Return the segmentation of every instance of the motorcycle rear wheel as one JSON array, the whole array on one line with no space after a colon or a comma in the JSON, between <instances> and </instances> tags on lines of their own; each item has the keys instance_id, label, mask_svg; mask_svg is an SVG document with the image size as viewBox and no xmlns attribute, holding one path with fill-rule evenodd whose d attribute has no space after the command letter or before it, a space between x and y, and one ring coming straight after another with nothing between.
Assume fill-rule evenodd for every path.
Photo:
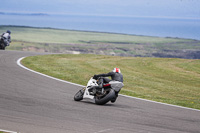
<instances>
[{"instance_id":1,"label":"motorcycle rear wheel","mask_svg":"<svg viewBox=\"0 0 200 133\"><path fill-rule=\"evenodd\" d=\"M115 97L115 92L112 88L109 93L104 97L100 99L97 97L95 97L95 103L99 105L104 105L105 104Z\"/></svg>"},{"instance_id":2,"label":"motorcycle rear wheel","mask_svg":"<svg viewBox=\"0 0 200 133\"><path fill-rule=\"evenodd\" d=\"M81 101L83 98L84 93L84 89L79 90L75 95L74 98L75 101Z\"/></svg>"}]
</instances>

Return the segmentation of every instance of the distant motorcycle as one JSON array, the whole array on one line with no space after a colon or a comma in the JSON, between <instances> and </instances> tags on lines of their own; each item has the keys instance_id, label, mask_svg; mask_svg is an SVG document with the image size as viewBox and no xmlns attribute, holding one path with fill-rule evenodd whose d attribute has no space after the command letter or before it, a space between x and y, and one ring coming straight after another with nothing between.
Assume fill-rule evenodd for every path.
<instances>
[{"instance_id":1,"label":"distant motorcycle","mask_svg":"<svg viewBox=\"0 0 200 133\"><path fill-rule=\"evenodd\" d=\"M109 102L110 100L112 103L112 99L116 99L119 92L124 85L122 82L116 81L111 81L107 84L104 84L102 89L93 89L92 93L91 91L90 93L89 89L94 86L98 86L98 78L97 80L92 77L88 82L86 87L80 90L75 94L74 99L76 101L80 101L84 99L88 100L99 105L103 105Z\"/></svg>"}]
</instances>

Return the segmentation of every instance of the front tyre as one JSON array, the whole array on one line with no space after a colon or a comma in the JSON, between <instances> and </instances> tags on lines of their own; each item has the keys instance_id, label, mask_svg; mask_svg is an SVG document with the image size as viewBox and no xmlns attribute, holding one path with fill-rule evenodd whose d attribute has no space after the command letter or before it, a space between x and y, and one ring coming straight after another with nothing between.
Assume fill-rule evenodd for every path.
<instances>
[{"instance_id":1,"label":"front tyre","mask_svg":"<svg viewBox=\"0 0 200 133\"><path fill-rule=\"evenodd\" d=\"M5 50L5 46L6 47L2 40L0 40L0 48L1 50Z\"/></svg>"},{"instance_id":2,"label":"front tyre","mask_svg":"<svg viewBox=\"0 0 200 133\"><path fill-rule=\"evenodd\" d=\"M95 103L99 105L104 105L105 104L115 97L115 92L112 88L109 93L104 97L99 99L98 97L95 97Z\"/></svg>"},{"instance_id":3,"label":"front tyre","mask_svg":"<svg viewBox=\"0 0 200 133\"><path fill-rule=\"evenodd\" d=\"M5 46L2 44L0 44L0 48L1 50L5 50Z\"/></svg>"},{"instance_id":4,"label":"front tyre","mask_svg":"<svg viewBox=\"0 0 200 133\"><path fill-rule=\"evenodd\" d=\"M81 101L83 98L84 93L84 89L79 90L75 95L74 98L75 101Z\"/></svg>"}]
</instances>

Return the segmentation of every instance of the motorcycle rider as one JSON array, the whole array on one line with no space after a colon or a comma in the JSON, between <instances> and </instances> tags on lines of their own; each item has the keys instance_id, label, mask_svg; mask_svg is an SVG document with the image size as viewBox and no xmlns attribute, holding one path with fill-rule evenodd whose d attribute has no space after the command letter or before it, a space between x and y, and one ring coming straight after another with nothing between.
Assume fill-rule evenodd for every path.
<instances>
[{"instance_id":1,"label":"motorcycle rider","mask_svg":"<svg viewBox=\"0 0 200 133\"><path fill-rule=\"evenodd\" d=\"M1 40L2 40L6 48L7 45L8 47L11 42L11 35L10 37L11 31L9 30L7 30L7 32L2 34L1 36Z\"/></svg>"},{"instance_id":2,"label":"motorcycle rider","mask_svg":"<svg viewBox=\"0 0 200 133\"><path fill-rule=\"evenodd\" d=\"M98 82L99 82L99 86L97 86L93 88L92 88L88 91L93 91L93 89L99 89L103 88L103 84L105 83L109 83L111 81L118 81L123 83L123 74L122 76L121 72L119 68L114 68L112 71L106 74L102 74L94 75L93 78L95 79L99 79L97 78L101 77ZM120 92L116 92L116 96L115 98L111 100L111 102L115 102L118 96L118 93ZM110 75L111 79L107 78L108 77L109 77Z\"/></svg>"}]
</instances>

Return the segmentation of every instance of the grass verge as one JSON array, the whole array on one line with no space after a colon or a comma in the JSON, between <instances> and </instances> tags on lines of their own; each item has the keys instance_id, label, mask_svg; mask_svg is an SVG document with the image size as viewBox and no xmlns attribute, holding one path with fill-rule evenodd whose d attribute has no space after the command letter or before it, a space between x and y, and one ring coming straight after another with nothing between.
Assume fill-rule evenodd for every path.
<instances>
[{"instance_id":1,"label":"grass verge","mask_svg":"<svg viewBox=\"0 0 200 133\"><path fill-rule=\"evenodd\" d=\"M125 86L122 89L120 93L123 94L156 101L166 103L188 107L198 109L200 109L200 60L195 60L171 58L154 58L130 57L108 56L104 55L82 54L78 55L66 54L61 54L57 55L50 55L36 56L28 57L22 60L22 64L29 68L42 73L61 79L80 84L85 86L89 78L95 74L106 73L110 71L115 67L119 67L124 75L124 82Z\"/></svg>"}]
</instances>

